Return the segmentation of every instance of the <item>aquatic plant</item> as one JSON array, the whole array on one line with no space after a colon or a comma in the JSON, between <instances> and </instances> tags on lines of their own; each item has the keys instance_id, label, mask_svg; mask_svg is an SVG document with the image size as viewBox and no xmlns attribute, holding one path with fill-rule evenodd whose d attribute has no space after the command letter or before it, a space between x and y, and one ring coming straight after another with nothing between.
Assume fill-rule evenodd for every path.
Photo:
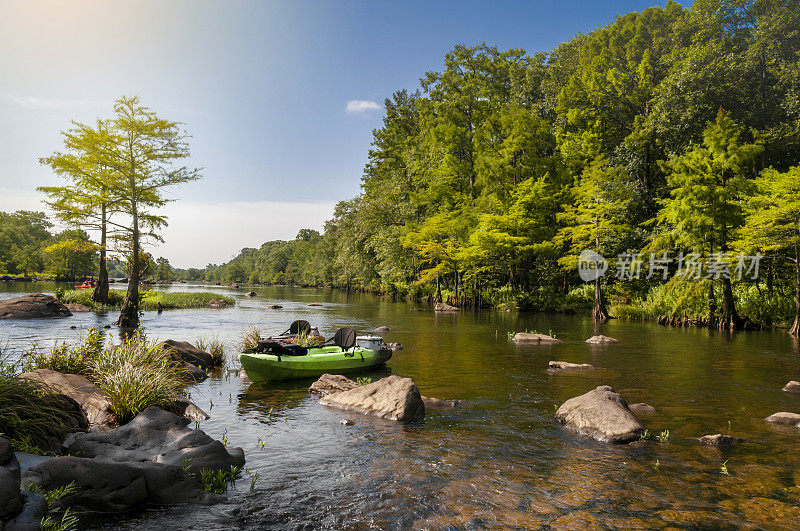
<instances>
[{"instance_id":1,"label":"aquatic plant","mask_svg":"<svg viewBox=\"0 0 800 531\"><path fill-rule=\"evenodd\" d=\"M656 438L659 442L664 443L668 442L670 435L670 434L669 430L664 430L656 436Z\"/></svg>"},{"instance_id":2,"label":"aquatic plant","mask_svg":"<svg viewBox=\"0 0 800 531\"><path fill-rule=\"evenodd\" d=\"M727 467L727 462L730 460L728 459L721 464L720 468L720 472L724 475L728 476L730 475L729 471Z\"/></svg>"},{"instance_id":3,"label":"aquatic plant","mask_svg":"<svg viewBox=\"0 0 800 531\"><path fill-rule=\"evenodd\" d=\"M106 350L103 355L96 358L90 364L90 379L108 394L112 412L122 425L149 406L165 407L183 392L184 370L175 366L158 343L151 342L139 335L133 335L118 346Z\"/></svg>"},{"instance_id":4,"label":"aquatic plant","mask_svg":"<svg viewBox=\"0 0 800 531\"><path fill-rule=\"evenodd\" d=\"M355 383L359 386L363 386L369 384L373 381L371 377L357 377L355 381Z\"/></svg>"},{"instance_id":5,"label":"aquatic plant","mask_svg":"<svg viewBox=\"0 0 800 531\"><path fill-rule=\"evenodd\" d=\"M162 309L181 309L204 308L208 307L212 299L222 299L228 306L233 306L236 301L232 298L218 293L204 292L165 292L152 290L140 293L140 310L152 311L159 308L159 304ZM92 290L68 290L63 293L62 302L67 303L81 304L97 311L121 308L125 295L125 291L113 289L109 291L108 304L98 304L92 300Z\"/></svg>"},{"instance_id":6,"label":"aquatic plant","mask_svg":"<svg viewBox=\"0 0 800 531\"><path fill-rule=\"evenodd\" d=\"M70 531L76 528L79 521L77 516L67 507L63 512L60 519L56 520L60 511L55 505L56 502L65 496L77 492L78 488L74 481L66 485L62 485L56 488L48 490L43 489L37 484L33 483L23 486L28 492L40 494L46 501L48 508L48 512L42 519L40 523L40 529L44 531Z\"/></svg>"},{"instance_id":7,"label":"aquatic plant","mask_svg":"<svg viewBox=\"0 0 800 531\"><path fill-rule=\"evenodd\" d=\"M255 350L258 345L258 341L261 340L261 331L260 327L254 326L249 326L243 333L242 337L240 341L240 350L244 351L251 350Z\"/></svg>"},{"instance_id":8,"label":"aquatic plant","mask_svg":"<svg viewBox=\"0 0 800 531\"><path fill-rule=\"evenodd\" d=\"M90 328L82 342L77 347L71 347L66 344L62 344L44 351L40 351L34 347L22 356L25 372L37 369L47 369L66 374L75 374L88 375L91 362L100 355L103 349L103 337L96 329Z\"/></svg>"},{"instance_id":9,"label":"aquatic plant","mask_svg":"<svg viewBox=\"0 0 800 531\"><path fill-rule=\"evenodd\" d=\"M230 484L234 483L241 469L232 465L229 470L212 470L204 469L200 471L198 478L204 491L220 494L226 492Z\"/></svg>"},{"instance_id":10,"label":"aquatic plant","mask_svg":"<svg viewBox=\"0 0 800 531\"><path fill-rule=\"evenodd\" d=\"M225 342L214 336L208 339L201 336L196 341L195 346L199 349L210 354L211 354L214 366L222 366L224 363L226 358L225 351Z\"/></svg>"},{"instance_id":11,"label":"aquatic plant","mask_svg":"<svg viewBox=\"0 0 800 531\"><path fill-rule=\"evenodd\" d=\"M256 484L260 477L258 470L257 472L256 470L251 479L250 490L254 490Z\"/></svg>"},{"instance_id":12,"label":"aquatic plant","mask_svg":"<svg viewBox=\"0 0 800 531\"><path fill-rule=\"evenodd\" d=\"M648 429L644 429L640 434L640 440L651 440L653 439L653 435Z\"/></svg>"}]
</instances>

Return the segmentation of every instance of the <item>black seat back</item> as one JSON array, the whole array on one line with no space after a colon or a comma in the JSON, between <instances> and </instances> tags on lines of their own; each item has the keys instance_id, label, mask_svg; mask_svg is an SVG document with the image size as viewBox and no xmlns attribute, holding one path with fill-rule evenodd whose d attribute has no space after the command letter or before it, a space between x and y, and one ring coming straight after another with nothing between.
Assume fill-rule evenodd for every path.
<instances>
[{"instance_id":1,"label":"black seat back","mask_svg":"<svg viewBox=\"0 0 800 531\"><path fill-rule=\"evenodd\" d=\"M307 334L311 331L311 326L309 322L304 320L297 320L292 322L289 328L288 333L291 335L298 335Z\"/></svg>"},{"instance_id":2,"label":"black seat back","mask_svg":"<svg viewBox=\"0 0 800 531\"><path fill-rule=\"evenodd\" d=\"M345 327L338 329L334 336L333 341L335 345L345 350L352 348L356 343L356 332L353 328L349 327Z\"/></svg>"}]
</instances>

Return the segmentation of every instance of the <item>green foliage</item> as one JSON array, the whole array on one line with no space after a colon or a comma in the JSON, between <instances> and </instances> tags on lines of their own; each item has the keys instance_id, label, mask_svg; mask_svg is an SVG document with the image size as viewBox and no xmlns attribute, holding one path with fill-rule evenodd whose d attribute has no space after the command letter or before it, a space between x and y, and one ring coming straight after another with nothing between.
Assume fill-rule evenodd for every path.
<instances>
[{"instance_id":1,"label":"green foliage","mask_svg":"<svg viewBox=\"0 0 800 531\"><path fill-rule=\"evenodd\" d=\"M71 512L70 508L66 508L62 514L60 519L57 519L59 511L55 504L63 497L78 491L78 488L74 481L66 485L62 485L56 488L49 490L42 489L39 485L34 483L25 485L23 488L29 492L40 494L46 501L48 508L48 512L42 520L40 524L40 528L45 531L70 531L76 529L79 521L77 515Z\"/></svg>"},{"instance_id":2,"label":"green foliage","mask_svg":"<svg viewBox=\"0 0 800 531\"><path fill-rule=\"evenodd\" d=\"M231 465L230 470L214 470L202 469L199 474L199 480L204 491L219 494L226 492L230 484L233 484L240 472L240 468ZM251 488L255 484L255 480L251 482Z\"/></svg>"},{"instance_id":3,"label":"green foliage","mask_svg":"<svg viewBox=\"0 0 800 531\"><path fill-rule=\"evenodd\" d=\"M249 326L243 333L239 346L241 351L251 351L256 349L258 345L258 341L262 339L260 327L254 326Z\"/></svg>"},{"instance_id":4,"label":"green foliage","mask_svg":"<svg viewBox=\"0 0 800 531\"><path fill-rule=\"evenodd\" d=\"M159 303L163 309L178 309L207 308L212 299L221 299L231 306L235 304L235 300L231 297L216 293L206 292L164 292L153 290L140 293L140 309L148 311L157 310ZM97 310L103 310L111 308L120 308L124 302L125 292L118 290L109 290L108 304L98 304L93 301L91 290L67 290L63 296L63 303L78 303Z\"/></svg>"},{"instance_id":5,"label":"green foliage","mask_svg":"<svg viewBox=\"0 0 800 531\"><path fill-rule=\"evenodd\" d=\"M37 369L47 369L66 374L77 374L86 375L90 374L90 365L101 353L103 349L103 337L95 328L90 328L86 337L79 346L73 347L64 344L51 348L44 352L33 349L24 356L25 371L31 371Z\"/></svg>"},{"instance_id":6,"label":"green foliage","mask_svg":"<svg viewBox=\"0 0 800 531\"><path fill-rule=\"evenodd\" d=\"M120 345L108 349L100 356L92 360L90 367L90 379L94 382L108 395L112 411L120 424L126 423L138 413L151 406L164 407L183 392L184 376L182 370L176 367L158 343L148 341L140 335L133 335Z\"/></svg>"},{"instance_id":7,"label":"green foliage","mask_svg":"<svg viewBox=\"0 0 800 531\"><path fill-rule=\"evenodd\" d=\"M361 386L369 384L373 381L371 377L357 377L355 381L355 383L359 386Z\"/></svg>"},{"instance_id":8,"label":"green foliage","mask_svg":"<svg viewBox=\"0 0 800 531\"><path fill-rule=\"evenodd\" d=\"M224 341L215 336L210 338L199 337L195 344L197 348L212 355L214 366L221 366L224 364L226 356L225 351L226 346Z\"/></svg>"}]
</instances>

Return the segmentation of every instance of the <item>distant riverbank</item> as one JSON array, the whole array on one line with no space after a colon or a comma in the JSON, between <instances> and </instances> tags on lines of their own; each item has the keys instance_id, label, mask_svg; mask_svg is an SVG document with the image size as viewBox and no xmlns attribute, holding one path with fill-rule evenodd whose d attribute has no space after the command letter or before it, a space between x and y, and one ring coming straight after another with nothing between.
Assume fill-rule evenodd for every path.
<instances>
[{"instance_id":1,"label":"distant riverbank","mask_svg":"<svg viewBox=\"0 0 800 531\"><path fill-rule=\"evenodd\" d=\"M217 293L203 292L166 292L151 290L140 292L140 310L147 310L168 309L186 309L225 306L231 306L235 304L234 298ZM125 296L125 290L109 290L109 304L99 305L92 300L92 288L82 290L66 290L61 297L62 302L69 304L80 304L94 310L107 309L117 309L121 307Z\"/></svg>"}]
</instances>

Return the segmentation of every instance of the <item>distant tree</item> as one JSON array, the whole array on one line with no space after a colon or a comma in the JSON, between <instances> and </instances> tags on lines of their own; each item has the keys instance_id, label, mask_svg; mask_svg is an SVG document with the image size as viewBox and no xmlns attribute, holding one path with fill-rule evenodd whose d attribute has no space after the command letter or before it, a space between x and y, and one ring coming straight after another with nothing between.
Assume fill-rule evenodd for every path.
<instances>
[{"instance_id":1,"label":"distant tree","mask_svg":"<svg viewBox=\"0 0 800 531\"><path fill-rule=\"evenodd\" d=\"M74 227L99 232L99 263L98 280L92 297L95 302L107 303L109 286L108 280L107 257L109 234L115 232L108 227L117 228L118 224L111 221L111 216L118 211L118 202L111 194L119 175L110 165L109 158L114 149L115 139L108 122L97 120L95 127L73 121L74 127L61 133L64 139L65 152L57 152L48 157L41 158L40 163L48 166L57 174L71 182L68 186L39 187L38 190L47 194L48 198L45 202L56 214L57 218Z\"/></svg>"},{"instance_id":2,"label":"distant tree","mask_svg":"<svg viewBox=\"0 0 800 531\"><path fill-rule=\"evenodd\" d=\"M17 211L10 213L0 212L0 267L10 273L21 273L38 272L42 270L43 264L43 249L51 237L49 230L52 226L43 212Z\"/></svg>"},{"instance_id":3,"label":"distant tree","mask_svg":"<svg viewBox=\"0 0 800 531\"><path fill-rule=\"evenodd\" d=\"M708 124L703 136L703 145L694 145L684 153L675 155L661 163L671 189L669 197L661 201L662 207L657 216L658 223L665 230L654 241L656 246L674 245L699 253L728 253L737 231L744 222L743 202L752 190L753 159L763 150L760 145L739 142L743 128L735 123L726 112L720 110L715 121ZM721 275L723 297L720 320L720 327L739 326L742 322L736 311L730 279L727 275ZM710 284L709 300L710 310L714 309L713 284Z\"/></svg>"},{"instance_id":4,"label":"distant tree","mask_svg":"<svg viewBox=\"0 0 800 531\"><path fill-rule=\"evenodd\" d=\"M153 272L153 277L158 280L163 281L171 281L175 279L175 273L172 267L169 262L167 258L159 257L155 262L155 268Z\"/></svg>"},{"instance_id":5,"label":"distant tree","mask_svg":"<svg viewBox=\"0 0 800 531\"><path fill-rule=\"evenodd\" d=\"M95 261L97 246L89 240L88 234L81 230L66 230L54 236L52 243L44 249L47 263L47 269L58 278L73 280L90 275L95 267Z\"/></svg>"}]
</instances>

